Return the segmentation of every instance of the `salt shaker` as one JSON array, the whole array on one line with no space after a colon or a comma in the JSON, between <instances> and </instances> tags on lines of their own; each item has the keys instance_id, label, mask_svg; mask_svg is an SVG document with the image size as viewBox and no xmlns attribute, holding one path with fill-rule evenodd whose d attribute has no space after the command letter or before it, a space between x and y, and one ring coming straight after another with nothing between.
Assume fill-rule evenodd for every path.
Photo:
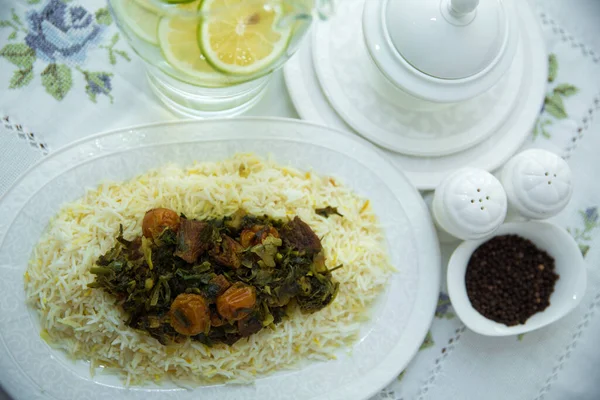
<instances>
[{"instance_id":1,"label":"salt shaker","mask_svg":"<svg viewBox=\"0 0 600 400\"><path fill-rule=\"evenodd\" d=\"M457 238L464 240L470 240L479 239L491 235L504 221L507 211L507 198L506 193L499 180L485 170L474 168L464 168L456 171L443 180L434 193L432 204L432 212L434 220L440 229Z\"/></svg>"},{"instance_id":2,"label":"salt shaker","mask_svg":"<svg viewBox=\"0 0 600 400\"><path fill-rule=\"evenodd\" d=\"M526 218L533 219L547 219L557 214L566 207L572 195L573 190L571 170L565 160L553 153L542 149L529 149L513 157L503 168L500 177L506 191L511 214L517 213Z\"/></svg>"}]
</instances>

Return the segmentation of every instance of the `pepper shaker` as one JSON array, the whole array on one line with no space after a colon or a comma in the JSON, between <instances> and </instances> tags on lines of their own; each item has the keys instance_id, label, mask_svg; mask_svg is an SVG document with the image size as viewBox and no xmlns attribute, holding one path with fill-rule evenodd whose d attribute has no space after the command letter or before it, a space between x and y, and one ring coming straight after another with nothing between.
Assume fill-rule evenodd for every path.
<instances>
[{"instance_id":1,"label":"pepper shaker","mask_svg":"<svg viewBox=\"0 0 600 400\"><path fill-rule=\"evenodd\" d=\"M518 214L529 219L547 219L557 214L566 207L571 198L573 190L571 170L565 160L553 153L543 149L529 149L511 158L502 170L500 177L506 191L511 214Z\"/></svg>"},{"instance_id":2,"label":"pepper shaker","mask_svg":"<svg viewBox=\"0 0 600 400\"><path fill-rule=\"evenodd\" d=\"M434 193L432 204L432 212L434 220L440 229L450 235L463 240L470 240L479 239L490 235L504 222L507 211L507 198L506 193L499 180L485 170L474 168L464 168L456 171L443 180Z\"/></svg>"}]
</instances>

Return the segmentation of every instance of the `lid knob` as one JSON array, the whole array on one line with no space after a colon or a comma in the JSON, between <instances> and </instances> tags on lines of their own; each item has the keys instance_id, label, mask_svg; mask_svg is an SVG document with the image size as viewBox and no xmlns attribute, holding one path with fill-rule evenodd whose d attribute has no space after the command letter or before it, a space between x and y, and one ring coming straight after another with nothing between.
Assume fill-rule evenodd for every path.
<instances>
[{"instance_id":1,"label":"lid knob","mask_svg":"<svg viewBox=\"0 0 600 400\"><path fill-rule=\"evenodd\" d=\"M450 8L451 12L457 16L463 16L469 14L475 10L479 4L479 0L451 0L450 4Z\"/></svg>"}]
</instances>

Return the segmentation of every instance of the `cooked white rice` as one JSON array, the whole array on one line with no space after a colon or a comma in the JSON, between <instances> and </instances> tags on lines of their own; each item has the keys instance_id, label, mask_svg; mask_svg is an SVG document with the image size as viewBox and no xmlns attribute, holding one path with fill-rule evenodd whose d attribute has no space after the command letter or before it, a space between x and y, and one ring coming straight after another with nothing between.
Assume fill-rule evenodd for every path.
<instances>
[{"instance_id":1,"label":"cooked white rice","mask_svg":"<svg viewBox=\"0 0 600 400\"><path fill-rule=\"evenodd\" d=\"M42 327L41 336L54 347L61 349L74 358L90 360L92 372L98 366L116 368L128 384L167 379L192 382L235 381L249 382L260 375L291 366L303 359L328 360L341 347L351 345L356 339L361 325L368 317L368 307L381 291L392 271L385 246L382 232L367 200L361 198L332 178L306 173L249 155L239 155L221 162L202 162L185 169L175 166L166 166L124 182L103 184L80 199L64 206L50 222L48 229L34 250L25 277L25 287L29 303L39 312ZM295 314L273 328L267 328L231 346L221 344L210 348L190 340L181 345L163 346L154 339L125 325L123 312L115 303L115 299L101 290L86 288L95 279L89 270L99 256L114 246L120 223L124 225L125 239L141 235L141 222L146 211L156 207L166 207L183 213L190 218L222 217L242 208L253 214L264 214L283 219L296 215L309 224L322 240L328 267L343 263L344 267L333 274L340 283L339 294L333 303L319 312L309 315ZM327 206L337 207L344 217L333 216L327 219L316 215L313 209Z\"/></svg>"}]
</instances>

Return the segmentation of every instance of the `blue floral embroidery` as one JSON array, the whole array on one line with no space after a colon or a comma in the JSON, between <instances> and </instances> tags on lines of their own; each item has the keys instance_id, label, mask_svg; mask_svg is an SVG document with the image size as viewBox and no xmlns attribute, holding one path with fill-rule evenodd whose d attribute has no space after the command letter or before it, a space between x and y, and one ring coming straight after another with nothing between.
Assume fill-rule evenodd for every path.
<instances>
[{"instance_id":1,"label":"blue floral embroidery","mask_svg":"<svg viewBox=\"0 0 600 400\"><path fill-rule=\"evenodd\" d=\"M548 85L554 87L546 95L537 120L532 131L533 141L540 135L547 139L551 138L551 135L547 128L559 121L568 119L569 116L565 107L564 99L575 95L579 92L578 88L571 84L563 83L556 85L554 83L557 77L559 67L557 58L555 54L550 54L549 58Z\"/></svg>"},{"instance_id":2,"label":"blue floral embroidery","mask_svg":"<svg viewBox=\"0 0 600 400\"><path fill-rule=\"evenodd\" d=\"M102 94L108 97L112 103L113 99L111 94L112 86L111 81L113 74L104 72L94 72L86 71L80 68L81 67L76 67L77 70L83 74L87 84L86 87L86 92L91 100L95 103L97 100L97 95Z\"/></svg>"},{"instance_id":3,"label":"blue floral embroidery","mask_svg":"<svg viewBox=\"0 0 600 400\"><path fill-rule=\"evenodd\" d=\"M116 65L118 60L131 61L127 52L116 47L120 39L119 33L115 31L108 43L100 44L113 22L108 7L97 9L93 14L80 5L63 0L43 0L42 4L38 5L42 0L30 0L31 8L26 14L25 21L11 9L11 18L7 20L0 19L0 30L7 28L12 30L8 37L9 42L0 49L0 57L12 64L16 67L10 80L9 89L13 90L27 87L38 75L47 93L59 101L64 99L75 85L83 78L86 93L91 101L96 103L99 95L107 97L112 104L113 74L108 72L86 70L81 67L86 61L89 52L99 49L106 52L110 65ZM74 76L73 71L81 72L80 78Z\"/></svg>"},{"instance_id":4,"label":"blue floral embroidery","mask_svg":"<svg viewBox=\"0 0 600 400\"><path fill-rule=\"evenodd\" d=\"M587 208L584 212L584 220L586 223L593 224L597 222L599 217L598 210L596 207L589 207L591 208Z\"/></svg>"},{"instance_id":5,"label":"blue floral embroidery","mask_svg":"<svg viewBox=\"0 0 600 400\"><path fill-rule=\"evenodd\" d=\"M452 311L452 306L448 295L444 292L440 292L436 309L435 314L436 318L442 318L451 319L455 317L455 315Z\"/></svg>"},{"instance_id":6,"label":"blue floral embroidery","mask_svg":"<svg viewBox=\"0 0 600 400\"><path fill-rule=\"evenodd\" d=\"M419 351L422 350L424 350L434 346L435 344L431 331L430 329L427 333L425 338L419 349Z\"/></svg>"},{"instance_id":7,"label":"blue floral embroidery","mask_svg":"<svg viewBox=\"0 0 600 400\"><path fill-rule=\"evenodd\" d=\"M90 86L91 93L98 94L110 92L112 88L111 85L111 75L106 73L102 73L98 75L98 77L102 84L98 84L92 80L88 80L88 83Z\"/></svg>"},{"instance_id":8,"label":"blue floral embroidery","mask_svg":"<svg viewBox=\"0 0 600 400\"><path fill-rule=\"evenodd\" d=\"M25 39L26 44L36 51L37 57L48 62L69 62L77 64L82 64L86 60L88 45L98 43L101 39L106 26L96 23L92 14L80 6L66 4L60 0L50 0L41 11L31 11L27 16L29 31Z\"/></svg>"},{"instance_id":9,"label":"blue floral embroidery","mask_svg":"<svg viewBox=\"0 0 600 400\"><path fill-rule=\"evenodd\" d=\"M592 206L578 212L582 218L583 226L578 228L573 229L569 228L568 230L577 242L584 257L586 256L590 249L590 244L593 239L594 231L600 227L599 215L597 206Z\"/></svg>"}]
</instances>

